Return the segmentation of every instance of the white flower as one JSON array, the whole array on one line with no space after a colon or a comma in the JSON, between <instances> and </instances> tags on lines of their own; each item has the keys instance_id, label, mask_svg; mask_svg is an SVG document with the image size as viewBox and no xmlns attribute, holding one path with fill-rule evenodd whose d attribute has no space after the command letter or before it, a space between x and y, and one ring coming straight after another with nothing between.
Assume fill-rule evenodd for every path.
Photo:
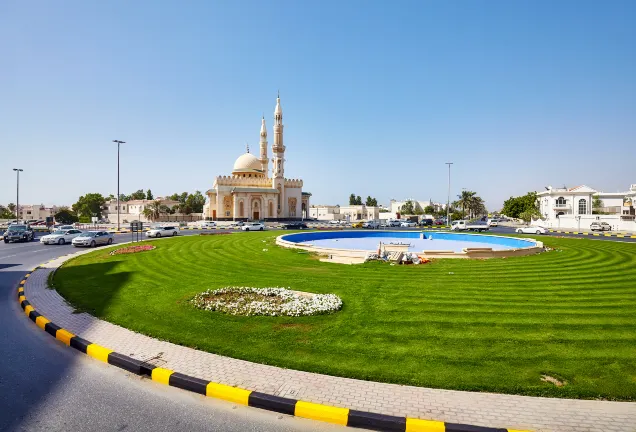
<instances>
[{"instance_id":1,"label":"white flower","mask_svg":"<svg viewBox=\"0 0 636 432\"><path fill-rule=\"evenodd\" d=\"M206 310L217 311L234 315L252 316L256 315L275 316L302 316L324 314L339 310L342 306L342 300L334 294L317 294L303 295L285 288L272 287L268 288L234 287L226 287L215 290L208 290L195 296L191 301L196 307Z\"/></svg>"}]
</instances>

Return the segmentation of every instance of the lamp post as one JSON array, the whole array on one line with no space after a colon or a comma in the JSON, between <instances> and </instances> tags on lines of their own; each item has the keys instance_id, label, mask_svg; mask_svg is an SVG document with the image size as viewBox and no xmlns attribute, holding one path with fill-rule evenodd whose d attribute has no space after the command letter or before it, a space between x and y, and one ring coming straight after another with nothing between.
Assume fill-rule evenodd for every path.
<instances>
[{"instance_id":1,"label":"lamp post","mask_svg":"<svg viewBox=\"0 0 636 432\"><path fill-rule=\"evenodd\" d=\"M120 228L120 200L119 181L120 163L119 165L120 145L126 142L118 140L113 140L114 143L117 143L117 229L119 232Z\"/></svg>"},{"instance_id":2,"label":"lamp post","mask_svg":"<svg viewBox=\"0 0 636 432\"><path fill-rule=\"evenodd\" d=\"M448 166L448 188L447 207L447 224L449 227L451 222L450 219L450 181L451 165L454 163L450 162L452 163L446 163Z\"/></svg>"},{"instance_id":3,"label":"lamp post","mask_svg":"<svg viewBox=\"0 0 636 432\"><path fill-rule=\"evenodd\" d=\"M17 168L13 168L17 175L16 196L16 223L19 223L19 173L23 171L23 169Z\"/></svg>"}]
</instances>

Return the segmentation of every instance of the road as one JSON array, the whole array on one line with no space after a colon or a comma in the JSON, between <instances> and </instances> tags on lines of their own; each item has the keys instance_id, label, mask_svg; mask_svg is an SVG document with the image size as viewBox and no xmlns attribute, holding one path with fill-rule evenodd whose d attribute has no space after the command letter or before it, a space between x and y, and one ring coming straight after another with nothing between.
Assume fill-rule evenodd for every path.
<instances>
[{"instance_id":1,"label":"road","mask_svg":"<svg viewBox=\"0 0 636 432\"><path fill-rule=\"evenodd\" d=\"M0 358L0 431L171 431L175 430L202 431L342 431L342 427L233 404L187 392L126 373L120 369L104 364L63 345L38 328L24 316L16 300L16 286L26 272L41 263L74 250L73 246L43 246L38 241L25 244L0 244L0 331L2 347ZM116 235L116 242L130 241L129 235ZM197 234L197 231L187 231L185 235Z\"/></svg>"}]
</instances>

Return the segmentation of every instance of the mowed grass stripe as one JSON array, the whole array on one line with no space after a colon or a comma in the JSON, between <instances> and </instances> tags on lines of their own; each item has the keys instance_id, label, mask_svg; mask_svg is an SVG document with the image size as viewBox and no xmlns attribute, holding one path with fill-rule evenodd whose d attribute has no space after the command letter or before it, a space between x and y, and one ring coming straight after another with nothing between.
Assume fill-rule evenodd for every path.
<instances>
[{"instance_id":1,"label":"mowed grass stripe","mask_svg":"<svg viewBox=\"0 0 636 432\"><path fill-rule=\"evenodd\" d=\"M423 386L536 395L631 400L636 398L636 244L542 237L546 245L560 250L528 257L484 261L438 260L423 266L390 266L379 263L350 266L321 263L313 255L275 246L275 233L249 232L219 236L187 237L155 243L157 250L133 255L111 256L98 251L74 259L57 271L54 281L60 292L75 305L119 325L180 344L256 362L341 376ZM318 293L337 293L344 301L343 311L332 315L299 318L269 317L237 317L197 310L188 301L197 292L231 285L260 287L277 286ZM567 381L567 385L559 388L540 380L543 373Z\"/></svg>"}]
</instances>

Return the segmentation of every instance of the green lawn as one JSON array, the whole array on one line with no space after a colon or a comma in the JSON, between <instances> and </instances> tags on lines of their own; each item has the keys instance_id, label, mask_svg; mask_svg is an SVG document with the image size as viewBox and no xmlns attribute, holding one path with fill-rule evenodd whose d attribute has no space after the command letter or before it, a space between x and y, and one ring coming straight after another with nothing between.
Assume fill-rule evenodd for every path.
<instances>
[{"instance_id":1,"label":"green lawn","mask_svg":"<svg viewBox=\"0 0 636 432\"><path fill-rule=\"evenodd\" d=\"M559 250L528 257L485 260L439 260L423 266L393 266L377 263L352 266L322 263L308 254L274 246L275 232L253 233L197 237L193 236L155 242L157 250L130 255L110 256L105 248L70 261L55 273L54 286L77 308L141 333L210 352L273 365L354 378L440 388L565 397L636 400L636 244L582 239L541 238L546 244ZM343 309L336 314L302 318L238 317L194 309L187 301L197 292L232 285L257 287L280 286L317 293L337 293L344 301ZM567 382L562 388L540 380L543 373Z\"/></svg>"}]
</instances>

